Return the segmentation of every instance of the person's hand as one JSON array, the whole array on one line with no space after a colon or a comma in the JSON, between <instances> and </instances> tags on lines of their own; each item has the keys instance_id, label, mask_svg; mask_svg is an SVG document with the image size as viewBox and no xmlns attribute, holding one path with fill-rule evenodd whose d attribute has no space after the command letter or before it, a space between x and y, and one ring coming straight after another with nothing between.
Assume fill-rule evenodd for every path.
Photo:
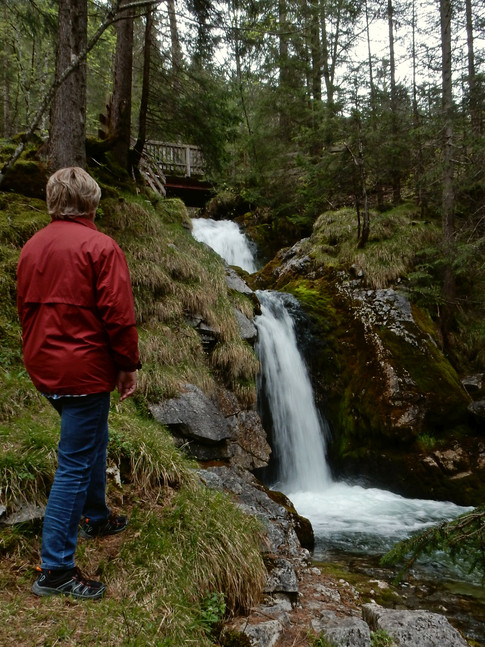
<instances>
[{"instance_id":1,"label":"person's hand","mask_svg":"<svg viewBox=\"0 0 485 647\"><path fill-rule=\"evenodd\" d=\"M120 370L118 373L116 383L116 387L120 395L120 402L128 397L132 396L136 388L137 376L136 371L132 372L122 371Z\"/></svg>"}]
</instances>

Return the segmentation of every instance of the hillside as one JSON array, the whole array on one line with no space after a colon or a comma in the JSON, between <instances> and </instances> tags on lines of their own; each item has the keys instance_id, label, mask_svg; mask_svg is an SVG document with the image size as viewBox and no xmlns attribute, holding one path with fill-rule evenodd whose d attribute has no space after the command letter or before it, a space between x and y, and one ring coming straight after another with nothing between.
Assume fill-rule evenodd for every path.
<instances>
[{"instance_id":1,"label":"hillside","mask_svg":"<svg viewBox=\"0 0 485 647\"><path fill-rule=\"evenodd\" d=\"M22 365L20 331L15 309L15 267L22 244L49 220L42 199L11 192L0 194L0 300L1 363L0 382L0 508L3 518L25 513L30 521L0 527L1 588L0 643L26 645L38 644L169 645L177 647L190 641L201 646L212 644L211 630L226 613L252 606L262 588L265 570L260 553L262 530L258 521L241 513L225 495L204 488L193 470L196 464L177 451L167 430L148 416L149 404L178 393L188 381L210 394L218 384L230 387L242 403L255 401L254 377L259 366L251 348L240 337L220 258L193 240L184 204L130 191L100 178L104 196L97 217L97 227L114 237L126 253L132 276L143 366L136 397L121 404L114 395L110 414L109 473L109 505L130 515L130 526L124 538L111 538L104 542L79 542L78 561L80 568L107 581L109 593L98 605L75 605L67 599L41 600L29 595L39 557L42 508L55 470L58 416L34 389ZM203 316L217 330L218 342L210 354L204 351L201 338L190 323L191 315Z\"/></svg>"}]
</instances>

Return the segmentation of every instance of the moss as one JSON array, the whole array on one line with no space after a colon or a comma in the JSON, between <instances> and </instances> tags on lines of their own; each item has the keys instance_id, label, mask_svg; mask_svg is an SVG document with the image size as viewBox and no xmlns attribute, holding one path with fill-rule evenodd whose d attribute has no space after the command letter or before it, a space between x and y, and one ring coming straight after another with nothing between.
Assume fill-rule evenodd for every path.
<instances>
[{"instance_id":1,"label":"moss","mask_svg":"<svg viewBox=\"0 0 485 647\"><path fill-rule=\"evenodd\" d=\"M11 193L0 193L0 244L13 248L20 249L35 232L50 222L50 218L47 212L45 202L42 200Z\"/></svg>"},{"instance_id":2,"label":"moss","mask_svg":"<svg viewBox=\"0 0 485 647\"><path fill-rule=\"evenodd\" d=\"M393 363L408 374L416 385L415 392L427 398L429 402L426 424L439 428L445 427L449 428L458 424L466 419L468 399L456 372L446 358L431 340L425 342L427 348L426 357L426 362L423 361L423 351L410 343L387 328L381 328L379 334L392 358ZM408 391L413 387L409 386Z\"/></svg>"},{"instance_id":3,"label":"moss","mask_svg":"<svg viewBox=\"0 0 485 647\"><path fill-rule=\"evenodd\" d=\"M45 188L48 175L46 167L41 162L33 160L28 160L23 157L16 162L14 166L6 175L1 187L3 191L15 192L30 197L41 198L45 197Z\"/></svg>"}]
</instances>

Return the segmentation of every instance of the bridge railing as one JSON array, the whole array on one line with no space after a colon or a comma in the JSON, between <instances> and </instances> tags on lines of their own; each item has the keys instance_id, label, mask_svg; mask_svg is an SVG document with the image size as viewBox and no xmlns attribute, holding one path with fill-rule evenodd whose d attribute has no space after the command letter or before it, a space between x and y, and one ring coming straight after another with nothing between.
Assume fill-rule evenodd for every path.
<instances>
[{"instance_id":1,"label":"bridge railing","mask_svg":"<svg viewBox=\"0 0 485 647\"><path fill-rule=\"evenodd\" d=\"M204 162L201 150L197 146L154 141L150 140L145 143L145 151L149 154L151 158L157 162L163 170L165 174L185 175L187 177L204 175Z\"/></svg>"}]
</instances>

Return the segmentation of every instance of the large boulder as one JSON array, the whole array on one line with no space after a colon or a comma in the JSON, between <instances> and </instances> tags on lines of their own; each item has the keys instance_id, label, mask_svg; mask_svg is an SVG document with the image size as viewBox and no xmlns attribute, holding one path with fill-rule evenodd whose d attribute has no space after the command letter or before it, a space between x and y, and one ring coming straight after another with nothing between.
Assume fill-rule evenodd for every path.
<instances>
[{"instance_id":1,"label":"large boulder","mask_svg":"<svg viewBox=\"0 0 485 647\"><path fill-rule=\"evenodd\" d=\"M443 615L421 610L417 611L386 609L375 604L366 604L363 608L363 617L373 631L384 631L401 647L467 647L468 643Z\"/></svg>"},{"instance_id":2,"label":"large boulder","mask_svg":"<svg viewBox=\"0 0 485 647\"><path fill-rule=\"evenodd\" d=\"M233 393L222 388L218 389L211 399L195 385L186 384L184 392L173 398L150 406L150 411L155 419L169 429L173 436L177 445L190 455L200 461L221 461L234 463L246 469L255 469L267 465L271 451L257 411L242 409L237 399Z\"/></svg>"}]
</instances>

